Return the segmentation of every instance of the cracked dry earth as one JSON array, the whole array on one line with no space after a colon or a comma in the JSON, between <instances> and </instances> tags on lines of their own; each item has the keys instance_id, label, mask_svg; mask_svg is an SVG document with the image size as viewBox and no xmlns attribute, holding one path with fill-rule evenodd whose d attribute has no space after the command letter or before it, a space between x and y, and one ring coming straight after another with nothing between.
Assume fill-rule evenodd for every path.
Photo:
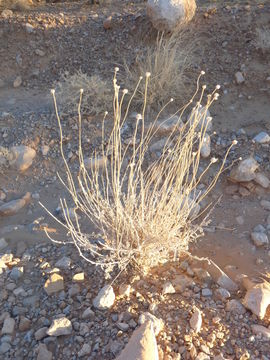
<instances>
[{"instance_id":1,"label":"cracked dry earth","mask_svg":"<svg viewBox=\"0 0 270 360\"><path fill-rule=\"evenodd\" d=\"M221 83L221 99L210 109L213 120L213 130L211 134L211 156L221 158L229 144L237 138L238 143L229 156L227 166L234 162L234 168L250 157L256 161L256 170L245 169L248 180L233 176L230 168L223 172L217 185L207 199L208 203L218 202L211 214L212 221L205 233L190 249L192 255L151 270L147 276L133 272L121 273L107 293L101 290L111 282L106 281L99 270L83 261L72 245L62 246L51 243L44 234L45 226L51 235L61 239L66 235L41 207L39 201L59 217L59 198L65 196L65 191L57 179L56 172L62 169L56 121L48 91L63 70L73 71L79 67L89 73L93 70L100 72L104 78L111 77L112 66L121 62L123 52L131 67L134 61L134 50L143 46L143 37L137 35L150 29L144 11L144 2L117 1L112 5L96 6L81 1L53 4L40 4L28 11L14 11L11 17L0 16L0 103L1 119L0 145L9 149L24 145L30 151L27 168L21 172L24 163L17 161L1 167L0 215L0 359L114 359L120 354L137 328L150 318L157 340L159 359L251 359L270 360L270 297L267 285L270 271L270 252L268 234L270 230L269 157L269 75L269 56L259 53L253 44L255 28L269 25L270 8L268 2L198 1L198 10L193 22L200 44L196 50L197 60L190 72L190 85L194 83L200 69L206 69L206 82L211 87ZM63 117L65 150L73 172L77 172L77 118ZM85 116L83 145L87 157L99 146L101 133L100 118L96 116ZM22 198L20 211L11 212L10 201ZM113 27L105 31L104 22L112 14ZM235 74L240 71L245 79L244 83L238 84ZM212 174L202 180L202 189L210 182ZM14 88L14 82L20 76L22 81L19 87ZM256 295L255 308L250 302ZM202 166L207 164L208 159L202 159ZM212 259L210 263L202 258Z\"/></svg>"}]
</instances>

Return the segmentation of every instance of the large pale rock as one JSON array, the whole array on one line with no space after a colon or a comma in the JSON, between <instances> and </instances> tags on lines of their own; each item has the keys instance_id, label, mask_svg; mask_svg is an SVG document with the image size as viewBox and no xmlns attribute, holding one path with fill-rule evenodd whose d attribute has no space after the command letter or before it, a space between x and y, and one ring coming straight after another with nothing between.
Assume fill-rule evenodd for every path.
<instances>
[{"instance_id":1,"label":"large pale rock","mask_svg":"<svg viewBox=\"0 0 270 360\"><path fill-rule=\"evenodd\" d=\"M31 193L29 192L27 192L21 199L13 200L0 206L0 216L9 216L14 215L25 206L30 202L31 198Z\"/></svg>"},{"instance_id":2,"label":"large pale rock","mask_svg":"<svg viewBox=\"0 0 270 360\"><path fill-rule=\"evenodd\" d=\"M153 25L157 30L162 31L172 31L176 29L180 25L192 19L195 13L196 9L196 4L195 0L148 0L147 7L147 12L150 19Z\"/></svg>"},{"instance_id":3,"label":"large pale rock","mask_svg":"<svg viewBox=\"0 0 270 360\"><path fill-rule=\"evenodd\" d=\"M12 152L13 158L10 162L10 166L15 169L21 172L23 172L29 168L32 164L33 160L34 159L36 155L36 151L33 149L27 146L23 145L18 145L20 146L15 146L10 149L11 154Z\"/></svg>"},{"instance_id":4,"label":"large pale rock","mask_svg":"<svg viewBox=\"0 0 270 360\"><path fill-rule=\"evenodd\" d=\"M49 278L45 283L44 288L47 294L50 295L51 295L64 289L64 281L62 276L57 274L52 274Z\"/></svg>"},{"instance_id":5,"label":"large pale rock","mask_svg":"<svg viewBox=\"0 0 270 360\"><path fill-rule=\"evenodd\" d=\"M101 310L105 310L108 309L114 304L115 296L113 288L109 285L105 285L99 292L97 296L94 298L93 303L94 307Z\"/></svg>"},{"instance_id":6,"label":"large pale rock","mask_svg":"<svg viewBox=\"0 0 270 360\"><path fill-rule=\"evenodd\" d=\"M257 247L261 247L267 245L269 241L267 235L265 233L261 232L252 232L251 235L251 237L254 243Z\"/></svg>"},{"instance_id":7,"label":"large pale rock","mask_svg":"<svg viewBox=\"0 0 270 360\"><path fill-rule=\"evenodd\" d=\"M156 337L164 327L164 323L162 319L160 319L148 312L145 312L140 315L138 322L140 325L144 324L144 323L149 321L152 322L154 333Z\"/></svg>"},{"instance_id":8,"label":"large pale rock","mask_svg":"<svg viewBox=\"0 0 270 360\"><path fill-rule=\"evenodd\" d=\"M117 360L159 360L157 345L152 323L151 321L147 321L135 330L130 339L127 345L122 352L117 358Z\"/></svg>"},{"instance_id":9,"label":"large pale rock","mask_svg":"<svg viewBox=\"0 0 270 360\"><path fill-rule=\"evenodd\" d=\"M263 319L266 313L267 308L270 304L270 284L266 282L262 282L264 283L257 284L254 286L249 288L243 300L243 304L247 309L251 310L253 314L257 315L260 319Z\"/></svg>"},{"instance_id":10,"label":"large pale rock","mask_svg":"<svg viewBox=\"0 0 270 360\"><path fill-rule=\"evenodd\" d=\"M197 308L195 308L195 309L190 320L190 325L192 329L193 329L195 333L199 333L201 329L202 323L202 316L201 311Z\"/></svg>"},{"instance_id":11,"label":"large pale rock","mask_svg":"<svg viewBox=\"0 0 270 360\"><path fill-rule=\"evenodd\" d=\"M255 172L259 166L259 165L254 158L250 157L240 162L237 167L233 168L230 173L230 177L233 181L240 182L246 182L254 180L256 178L256 174Z\"/></svg>"},{"instance_id":12,"label":"large pale rock","mask_svg":"<svg viewBox=\"0 0 270 360\"><path fill-rule=\"evenodd\" d=\"M56 336L56 337L64 335L70 335L72 332L72 324L70 320L64 317L56 319L54 319L50 327L47 331L47 335L52 336Z\"/></svg>"}]
</instances>

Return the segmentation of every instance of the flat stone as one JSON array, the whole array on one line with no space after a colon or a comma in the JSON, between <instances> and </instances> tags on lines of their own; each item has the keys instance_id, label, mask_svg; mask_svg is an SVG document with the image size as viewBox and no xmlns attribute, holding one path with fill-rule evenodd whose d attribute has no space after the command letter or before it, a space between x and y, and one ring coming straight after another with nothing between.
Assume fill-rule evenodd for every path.
<instances>
[{"instance_id":1,"label":"flat stone","mask_svg":"<svg viewBox=\"0 0 270 360\"><path fill-rule=\"evenodd\" d=\"M11 345L9 343L5 342L3 342L0 346L0 354L4 354L8 352L11 348Z\"/></svg>"},{"instance_id":2,"label":"flat stone","mask_svg":"<svg viewBox=\"0 0 270 360\"><path fill-rule=\"evenodd\" d=\"M270 181L264 174L260 173L256 173L255 179L254 180L257 184L266 189L267 188L269 187L270 183Z\"/></svg>"},{"instance_id":3,"label":"flat stone","mask_svg":"<svg viewBox=\"0 0 270 360\"><path fill-rule=\"evenodd\" d=\"M219 299L224 300L228 300L226 299L230 298L231 295L229 291L228 290L223 288L220 288L215 291L215 294Z\"/></svg>"},{"instance_id":4,"label":"flat stone","mask_svg":"<svg viewBox=\"0 0 270 360\"><path fill-rule=\"evenodd\" d=\"M234 314L242 315L245 314L246 310L244 306L240 303L241 302L235 299L231 299L233 300L228 301L226 305L226 311L230 312Z\"/></svg>"},{"instance_id":5,"label":"flat stone","mask_svg":"<svg viewBox=\"0 0 270 360\"><path fill-rule=\"evenodd\" d=\"M58 274L52 274L49 278L45 283L44 288L47 294L50 295L51 295L62 290L64 290L64 281L62 276Z\"/></svg>"},{"instance_id":6,"label":"flat stone","mask_svg":"<svg viewBox=\"0 0 270 360\"><path fill-rule=\"evenodd\" d=\"M268 134L265 132L261 132L255 136L253 140L258 143L263 144L268 143L270 142L270 138L269 134Z\"/></svg>"},{"instance_id":7,"label":"flat stone","mask_svg":"<svg viewBox=\"0 0 270 360\"><path fill-rule=\"evenodd\" d=\"M216 281L219 286L229 291L230 291L234 292L238 290L238 287L236 283L227 276L228 275L224 273Z\"/></svg>"},{"instance_id":8,"label":"flat stone","mask_svg":"<svg viewBox=\"0 0 270 360\"><path fill-rule=\"evenodd\" d=\"M21 199L13 200L0 206L0 216L9 216L14 215L30 202L31 198L31 193L26 193Z\"/></svg>"},{"instance_id":9,"label":"flat stone","mask_svg":"<svg viewBox=\"0 0 270 360\"><path fill-rule=\"evenodd\" d=\"M14 331L15 327L15 320L13 318L9 317L7 318L6 318L3 325L1 334L3 335L7 334L12 335Z\"/></svg>"},{"instance_id":10,"label":"flat stone","mask_svg":"<svg viewBox=\"0 0 270 360\"><path fill-rule=\"evenodd\" d=\"M117 322L117 326L121 331L125 332L129 330L129 325L127 323L119 322L118 324Z\"/></svg>"},{"instance_id":11,"label":"flat stone","mask_svg":"<svg viewBox=\"0 0 270 360\"><path fill-rule=\"evenodd\" d=\"M41 340L47 336L48 327L43 327L39 329L34 333L34 336L37 341Z\"/></svg>"},{"instance_id":12,"label":"flat stone","mask_svg":"<svg viewBox=\"0 0 270 360\"><path fill-rule=\"evenodd\" d=\"M37 356L37 360L52 360L53 355L52 352L50 352L47 348L45 344L39 344L37 351L38 355Z\"/></svg>"},{"instance_id":13,"label":"flat stone","mask_svg":"<svg viewBox=\"0 0 270 360\"><path fill-rule=\"evenodd\" d=\"M239 71L235 73L235 79L237 84L241 84L245 82L245 79L242 73L242 72Z\"/></svg>"},{"instance_id":14,"label":"flat stone","mask_svg":"<svg viewBox=\"0 0 270 360\"><path fill-rule=\"evenodd\" d=\"M20 319L19 326L19 330L23 332L24 332L30 329L31 327L31 320L23 316L21 316Z\"/></svg>"},{"instance_id":15,"label":"flat stone","mask_svg":"<svg viewBox=\"0 0 270 360\"><path fill-rule=\"evenodd\" d=\"M193 313L190 319L190 325L192 329L193 329L195 333L199 333L201 329L202 323L202 315L201 311L197 308L195 308Z\"/></svg>"},{"instance_id":16,"label":"flat stone","mask_svg":"<svg viewBox=\"0 0 270 360\"><path fill-rule=\"evenodd\" d=\"M212 290L208 288L204 288L203 290L202 288L202 296L207 297L211 297L213 295Z\"/></svg>"},{"instance_id":17,"label":"flat stone","mask_svg":"<svg viewBox=\"0 0 270 360\"><path fill-rule=\"evenodd\" d=\"M113 306L115 299L115 295L112 286L108 285L105 285L99 292L97 296L94 298L93 303L94 307L101 310L105 310L108 309Z\"/></svg>"},{"instance_id":18,"label":"flat stone","mask_svg":"<svg viewBox=\"0 0 270 360\"><path fill-rule=\"evenodd\" d=\"M261 335L269 340L270 340L270 329L267 328L263 326L259 325L251 325L252 330L256 335L261 334Z\"/></svg>"},{"instance_id":19,"label":"flat stone","mask_svg":"<svg viewBox=\"0 0 270 360\"><path fill-rule=\"evenodd\" d=\"M68 335L72 334L72 324L70 320L65 317L61 317L61 318L54 319L50 327L47 331L47 335L56 337L64 335Z\"/></svg>"}]
</instances>

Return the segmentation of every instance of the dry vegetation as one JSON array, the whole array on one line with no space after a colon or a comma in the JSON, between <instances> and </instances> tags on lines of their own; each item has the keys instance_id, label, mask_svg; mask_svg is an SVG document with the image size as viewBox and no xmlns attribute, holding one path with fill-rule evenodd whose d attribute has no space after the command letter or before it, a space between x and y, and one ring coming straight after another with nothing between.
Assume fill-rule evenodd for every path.
<instances>
[{"instance_id":1,"label":"dry vegetation","mask_svg":"<svg viewBox=\"0 0 270 360\"><path fill-rule=\"evenodd\" d=\"M142 81L140 80L134 92L128 100L126 109L124 109L124 99L128 97L126 89L121 92L114 75L113 128L108 139L105 134L103 121L102 161L95 155L89 172L86 168L81 143L81 117L80 106L83 96L83 90L80 95L79 111L79 157L80 169L77 179L73 176L64 154L62 129L55 96L53 92L57 117L60 128L61 142L61 151L66 168L67 180L60 179L68 190L76 207L72 218L66 199L60 200L65 219L64 226L81 255L88 261L102 267L109 272L116 266L122 270L129 264L136 264L145 269L176 256L187 249L189 243L202 234L202 227L206 221L207 209L200 213L199 204L216 183L220 170L203 193L197 190L197 186L205 173L217 159L212 159L203 173L199 175L200 151L209 119L202 114L200 105L204 97L204 86L199 97L199 81L197 90L192 100L198 95L199 99L192 111L189 122L182 126L181 117L191 102L180 111L178 121L171 131L163 148L161 156L150 165L147 160L149 147L157 131L161 110L149 128L145 126L145 112L150 74L148 73L145 80L144 103L141 113L137 115L133 133L128 144L123 143L121 133L128 117L129 107ZM83 215L89 223L93 223L102 233L103 240L97 243L93 242L87 233L83 233L78 214ZM208 98L204 113L218 96L214 91Z\"/></svg>"},{"instance_id":2,"label":"dry vegetation","mask_svg":"<svg viewBox=\"0 0 270 360\"><path fill-rule=\"evenodd\" d=\"M0 0L0 9L4 9L15 10L19 11L26 10L30 9L33 4L32 0Z\"/></svg>"},{"instance_id":3,"label":"dry vegetation","mask_svg":"<svg viewBox=\"0 0 270 360\"><path fill-rule=\"evenodd\" d=\"M257 28L256 31L256 37L254 43L255 47L263 52L263 54L268 53L270 50L270 29L268 28L262 27L264 28Z\"/></svg>"},{"instance_id":4,"label":"dry vegetation","mask_svg":"<svg viewBox=\"0 0 270 360\"><path fill-rule=\"evenodd\" d=\"M125 67L126 73L127 84L129 88L133 88L136 83L139 76L143 76L148 70L151 74L148 92L148 103L149 105L158 107L164 105L172 96L175 100L179 100L182 104L186 101L188 90L185 85L187 77L187 73L192 61L192 45L189 45L185 40L184 31L178 30L170 35L165 35L164 33L158 34L155 44L143 49L142 53L137 57L135 66L131 69L127 66ZM138 102L142 102L143 96L138 96ZM142 94L143 89L140 89Z\"/></svg>"},{"instance_id":5,"label":"dry vegetation","mask_svg":"<svg viewBox=\"0 0 270 360\"><path fill-rule=\"evenodd\" d=\"M78 70L75 74L71 75L67 72L62 75L59 81L54 84L55 90L56 88L58 102L60 106L61 112L67 114L77 112L77 104L79 99L80 89L84 89L84 96L82 100L81 109L82 113L92 114L93 113L103 113L107 105L112 102L112 97L110 89L112 87L107 82L103 80L97 75L90 76Z\"/></svg>"}]
</instances>

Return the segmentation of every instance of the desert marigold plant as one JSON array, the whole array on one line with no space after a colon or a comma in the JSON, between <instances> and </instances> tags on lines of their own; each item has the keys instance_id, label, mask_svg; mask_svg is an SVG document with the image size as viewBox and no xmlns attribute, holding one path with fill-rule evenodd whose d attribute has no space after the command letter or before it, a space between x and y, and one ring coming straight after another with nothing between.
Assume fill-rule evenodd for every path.
<instances>
[{"instance_id":1,"label":"desert marigold plant","mask_svg":"<svg viewBox=\"0 0 270 360\"><path fill-rule=\"evenodd\" d=\"M79 144L78 148L79 168L78 176L74 176L64 155L62 127L54 91L52 91L60 133L60 147L67 175L66 179L59 177L71 196L76 209L71 216L66 199L60 199L65 220L62 224L82 257L89 262L100 266L108 272L115 268L124 269L130 264L136 264L142 269L147 269L162 262L170 260L188 249L188 245L202 234L208 212L207 208L201 211L199 205L215 184L222 170L229 151L229 147L216 174L204 192L198 190L201 179L217 159L212 159L203 171L199 171L200 153L208 123L211 119L206 116L209 107L218 97L217 88L206 97L206 104L202 109L201 104L205 95L205 85L200 91L200 75L197 82L197 89L190 102L177 113L177 120L167 135L165 143L159 157L155 161L149 162L149 150L159 130L168 120L161 121L161 115L172 99L164 106L150 124L146 124L145 117L150 73L146 73L144 91L144 103L141 113L137 114L132 134L128 141L123 142L122 131L127 121L132 101L143 79L142 77L128 100L128 90L121 90L117 83L117 67L113 82L114 89L113 110L113 126L107 141L105 133L105 121L109 113L105 113L102 129L102 147L101 154L94 153L89 171L86 167L82 147L82 123L80 107L84 91L81 90L78 111ZM89 224L89 228L94 225L102 234L102 239L95 242L85 230L85 222ZM183 115L197 97L199 97L186 123L182 123ZM61 221L54 217L57 222Z\"/></svg>"}]
</instances>

